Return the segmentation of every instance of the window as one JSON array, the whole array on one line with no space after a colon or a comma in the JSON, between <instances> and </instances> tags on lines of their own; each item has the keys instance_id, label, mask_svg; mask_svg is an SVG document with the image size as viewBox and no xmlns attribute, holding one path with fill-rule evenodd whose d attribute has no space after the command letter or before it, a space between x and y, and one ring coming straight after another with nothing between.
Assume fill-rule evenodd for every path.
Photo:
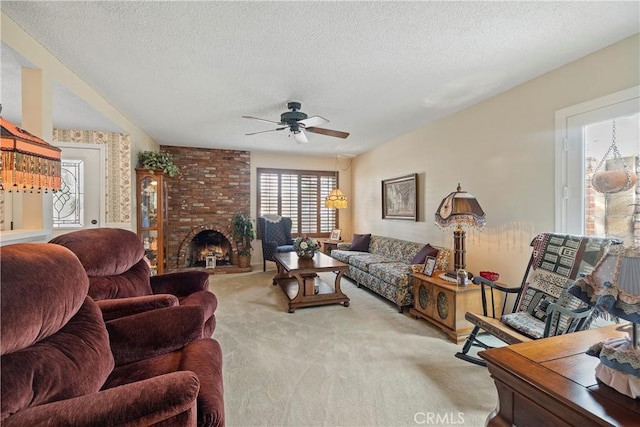
<instances>
[{"instance_id":1,"label":"window","mask_svg":"<svg viewBox=\"0 0 640 427\"><path fill-rule=\"evenodd\" d=\"M257 207L258 217L267 214L275 214L292 219L292 235L306 234L313 237L327 237L336 226L338 219L337 209L324 208L324 201L333 188L337 188L338 180L337 172L331 171L312 171L275 169L257 168Z\"/></svg>"},{"instance_id":2,"label":"window","mask_svg":"<svg viewBox=\"0 0 640 427\"><path fill-rule=\"evenodd\" d=\"M68 227L83 227L83 223L84 211L83 206L84 192L82 187L84 172L84 162L81 160L68 160L62 159L61 164L61 187L53 196L53 228Z\"/></svg>"},{"instance_id":3,"label":"window","mask_svg":"<svg viewBox=\"0 0 640 427\"><path fill-rule=\"evenodd\" d=\"M640 125L638 86L561 110L556 113L556 231L578 234L614 237L624 240L626 245L638 244L640 236L634 232L640 225L640 202L637 190L640 184L636 184L635 188L618 193L604 194L596 192L590 181L594 171L602 163L600 171L616 166L612 161L613 153L606 153L612 144L614 125L616 129L616 144L620 154L631 171L638 173L640 146L638 135Z\"/></svg>"}]
</instances>

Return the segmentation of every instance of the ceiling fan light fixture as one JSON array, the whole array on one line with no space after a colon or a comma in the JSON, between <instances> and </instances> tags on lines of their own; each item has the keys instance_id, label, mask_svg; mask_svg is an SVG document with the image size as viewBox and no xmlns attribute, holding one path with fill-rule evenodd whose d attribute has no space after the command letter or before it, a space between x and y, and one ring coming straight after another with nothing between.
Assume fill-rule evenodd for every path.
<instances>
[{"instance_id":1,"label":"ceiling fan light fixture","mask_svg":"<svg viewBox=\"0 0 640 427\"><path fill-rule=\"evenodd\" d=\"M295 131L293 132L295 140L299 143L307 143L309 142L307 137L303 130L301 129L297 131Z\"/></svg>"}]
</instances>

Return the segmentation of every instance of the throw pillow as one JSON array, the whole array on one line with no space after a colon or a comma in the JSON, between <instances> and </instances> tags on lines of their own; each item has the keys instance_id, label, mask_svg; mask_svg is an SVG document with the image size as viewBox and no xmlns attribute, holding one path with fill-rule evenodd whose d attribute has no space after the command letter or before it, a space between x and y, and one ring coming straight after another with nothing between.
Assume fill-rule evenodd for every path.
<instances>
[{"instance_id":1,"label":"throw pillow","mask_svg":"<svg viewBox=\"0 0 640 427\"><path fill-rule=\"evenodd\" d=\"M426 244L414 257L411 261L411 264L424 264L427 256L430 256L436 258L438 254L438 250L429 244Z\"/></svg>"},{"instance_id":2,"label":"throw pillow","mask_svg":"<svg viewBox=\"0 0 640 427\"><path fill-rule=\"evenodd\" d=\"M352 240L349 250L354 251L369 252L369 246L370 242L371 234L354 234Z\"/></svg>"}]
</instances>

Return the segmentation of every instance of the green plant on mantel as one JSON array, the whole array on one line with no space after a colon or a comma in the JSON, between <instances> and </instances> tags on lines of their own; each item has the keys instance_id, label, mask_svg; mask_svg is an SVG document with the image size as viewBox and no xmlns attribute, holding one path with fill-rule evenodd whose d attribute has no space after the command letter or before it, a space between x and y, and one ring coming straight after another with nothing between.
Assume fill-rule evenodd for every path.
<instances>
[{"instance_id":1,"label":"green plant on mantel","mask_svg":"<svg viewBox=\"0 0 640 427\"><path fill-rule=\"evenodd\" d=\"M150 171L161 171L172 177L178 173L178 167L174 164L170 155L165 152L143 151L138 154L138 162L141 167Z\"/></svg>"},{"instance_id":2,"label":"green plant on mantel","mask_svg":"<svg viewBox=\"0 0 640 427\"><path fill-rule=\"evenodd\" d=\"M251 245L251 241L255 239L256 235L254 229L251 219L240 213L236 213L232 220L233 229L231 234L238 246L238 255L243 256L247 256L251 255L252 246Z\"/></svg>"}]
</instances>

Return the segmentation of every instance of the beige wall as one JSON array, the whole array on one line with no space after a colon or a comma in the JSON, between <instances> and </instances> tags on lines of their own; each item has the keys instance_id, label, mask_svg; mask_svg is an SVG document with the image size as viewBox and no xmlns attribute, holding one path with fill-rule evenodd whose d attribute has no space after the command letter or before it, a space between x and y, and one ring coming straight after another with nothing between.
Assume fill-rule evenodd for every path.
<instances>
[{"instance_id":1,"label":"beige wall","mask_svg":"<svg viewBox=\"0 0 640 427\"><path fill-rule=\"evenodd\" d=\"M501 282L519 285L530 254L529 242L536 233L554 230L555 110L639 85L639 36L636 35L521 85L486 101L389 142L356 158L353 165L352 207L354 232L377 234L453 247L452 230L441 231L434 223L434 213L443 197L454 190L459 181L463 189L476 196L487 215L487 225L483 231L467 232L467 267L470 271L491 270L501 273ZM419 173L419 222L381 220L381 180L409 174Z\"/></svg>"}]
</instances>

